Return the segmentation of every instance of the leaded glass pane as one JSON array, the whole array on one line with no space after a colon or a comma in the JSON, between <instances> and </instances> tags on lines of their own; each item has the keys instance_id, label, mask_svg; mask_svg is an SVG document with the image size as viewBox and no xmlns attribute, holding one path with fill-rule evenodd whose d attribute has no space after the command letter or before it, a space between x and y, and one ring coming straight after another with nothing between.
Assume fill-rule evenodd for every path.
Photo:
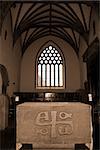
<instances>
[{"instance_id":1,"label":"leaded glass pane","mask_svg":"<svg viewBox=\"0 0 100 150\"><path fill-rule=\"evenodd\" d=\"M42 67L42 86L45 86L45 64L43 64Z\"/></svg>"},{"instance_id":2,"label":"leaded glass pane","mask_svg":"<svg viewBox=\"0 0 100 150\"><path fill-rule=\"evenodd\" d=\"M50 66L51 65L47 64L47 86L50 86Z\"/></svg>"},{"instance_id":3,"label":"leaded glass pane","mask_svg":"<svg viewBox=\"0 0 100 150\"><path fill-rule=\"evenodd\" d=\"M59 66L59 85L62 86L63 86L63 67L61 63Z\"/></svg>"},{"instance_id":4,"label":"leaded glass pane","mask_svg":"<svg viewBox=\"0 0 100 150\"><path fill-rule=\"evenodd\" d=\"M55 86L58 86L58 64L56 64L55 67Z\"/></svg>"},{"instance_id":5,"label":"leaded glass pane","mask_svg":"<svg viewBox=\"0 0 100 150\"><path fill-rule=\"evenodd\" d=\"M39 64L38 67L38 86L41 86L41 64Z\"/></svg>"},{"instance_id":6,"label":"leaded glass pane","mask_svg":"<svg viewBox=\"0 0 100 150\"><path fill-rule=\"evenodd\" d=\"M51 86L54 86L54 65L52 63L51 68Z\"/></svg>"}]
</instances>

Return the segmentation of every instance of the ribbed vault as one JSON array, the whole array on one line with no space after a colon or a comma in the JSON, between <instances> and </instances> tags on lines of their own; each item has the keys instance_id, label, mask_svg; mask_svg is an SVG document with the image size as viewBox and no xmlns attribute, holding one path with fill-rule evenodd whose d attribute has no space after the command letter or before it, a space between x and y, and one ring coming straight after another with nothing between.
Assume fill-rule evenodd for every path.
<instances>
[{"instance_id":1,"label":"ribbed vault","mask_svg":"<svg viewBox=\"0 0 100 150\"><path fill-rule=\"evenodd\" d=\"M80 41L80 37L81 35L87 44L88 44L88 40L90 25L91 16L92 8L95 7L95 9L98 5L97 2L91 1L52 1L48 0L50 1L17 1L13 2L10 6L11 18L12 22L13 38L13 44L15 44L18 38L21 37L22 45L22 55L23 55L25 51L29 46L31 44L36 40L45 36L49 36L49 35L58 37L66 41L74 49L78 56L79 50Z\"/></svg>"}]
</instances>

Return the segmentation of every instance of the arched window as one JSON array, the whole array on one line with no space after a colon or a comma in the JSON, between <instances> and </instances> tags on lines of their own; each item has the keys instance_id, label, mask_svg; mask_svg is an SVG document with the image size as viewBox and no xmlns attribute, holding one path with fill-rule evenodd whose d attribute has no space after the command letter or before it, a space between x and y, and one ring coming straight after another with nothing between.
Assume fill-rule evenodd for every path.
<instances>
[{"instance_id":1,"label":"arched window","mask_svg":"<svg viewBox=\"0 0 100 150\"><path fill-rule=\"evenodd\" d=\"M56 89L63 88L64 86L64 73L63 58L59 51L53 46L51 45L47 46L49 47L45 47L39 55L37 59L37 77L36 82L37 86L35 87L42 89L42 88L47 89L53 89L58 88Z\"/></svg>"}]
</instances>

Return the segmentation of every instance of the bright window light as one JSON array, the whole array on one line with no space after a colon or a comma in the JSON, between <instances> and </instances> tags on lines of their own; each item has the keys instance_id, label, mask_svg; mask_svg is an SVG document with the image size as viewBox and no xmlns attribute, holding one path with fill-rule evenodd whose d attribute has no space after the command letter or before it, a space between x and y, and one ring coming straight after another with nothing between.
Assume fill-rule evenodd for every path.
<instances>
[{"instance_id":1,"label":"bright window light","mask_svg":"<svg viewBox=\"0 0 100 150\"><path fill-rule=\"evenodd\" d=\"M43 50L40 54L37 61L37 87L49 87L51 88L56 87L60 88L58 87L63 87L64 83L63 78L63 59L61 55L57 49L51 45L50 45L44 49Z\"/></svg>"},{"instance_id":2,"label":"bright window light","mask_svg":"<svg viewBox=\"0 0 100 150\"><path fill-rule=\"evenodd\" d=\"M89 101L92 101L92 94L88 94Z\"/></svg>"}]
</instances>

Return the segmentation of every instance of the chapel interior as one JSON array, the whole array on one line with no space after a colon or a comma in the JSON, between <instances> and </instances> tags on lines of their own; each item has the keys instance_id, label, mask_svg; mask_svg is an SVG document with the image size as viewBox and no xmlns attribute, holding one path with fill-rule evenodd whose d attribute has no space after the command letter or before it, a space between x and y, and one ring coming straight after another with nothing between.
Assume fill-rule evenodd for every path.
<instances>
[{"instance_id":1,"label":"chapel interior","mask_svg":"<svg viewBox=\"0 0 100 150\"><path fill-rule=\"evenodd\" d=\"M93 132L92 130L93 145L91 150L99 150L100 148L99 138L100 132L99 128L100 122L100 113L99 88L100 84L99 73L99 41L100 37L99 20L99 1L92 1L83 0L85 1L63 0L29 0L13 1L7 0L9 1L0 1L0 150L16 150L16 110L19 105L27 102L36 103L51 103L53 102L57 104L59 102L77 103L78 102L90 105L92 109L91 110L92 124ZM75 150L89 150L88 146L83 143L79 144L76 143ZM20 150L33 150L32 145L26 143L21 146Z\"/></svg>"}]
</instances>

